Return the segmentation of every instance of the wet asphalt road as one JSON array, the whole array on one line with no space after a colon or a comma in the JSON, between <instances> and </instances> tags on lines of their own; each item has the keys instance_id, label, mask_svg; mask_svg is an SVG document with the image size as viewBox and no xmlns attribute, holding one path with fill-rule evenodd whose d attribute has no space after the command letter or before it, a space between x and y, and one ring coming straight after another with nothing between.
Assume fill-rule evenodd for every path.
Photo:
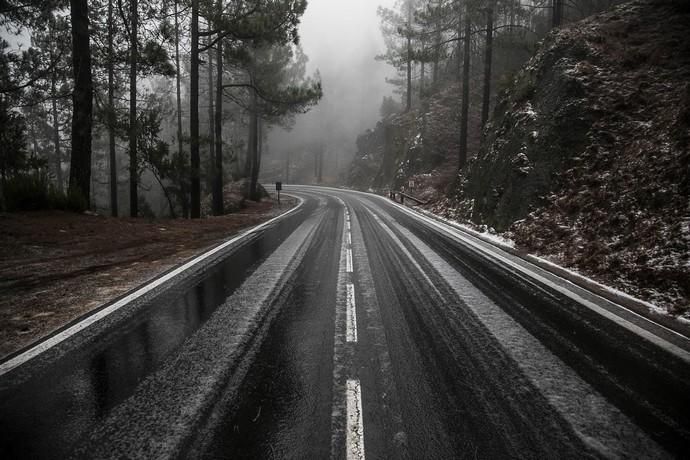
<instances>
[{"instance_id":1,"label":"wet asphalt road","mask_svg":"<svg viewBox=\"0 0 690 460\"><path fill-rule=\"evenodd\" d=\"M0 367L0 458L442 458L686 458L690 456L690 340L644 321L468 235L415 215L381 197L312 187L286 187L304 203L291 214L234 243L20 365Z\"/></svg>"}]
</instances>

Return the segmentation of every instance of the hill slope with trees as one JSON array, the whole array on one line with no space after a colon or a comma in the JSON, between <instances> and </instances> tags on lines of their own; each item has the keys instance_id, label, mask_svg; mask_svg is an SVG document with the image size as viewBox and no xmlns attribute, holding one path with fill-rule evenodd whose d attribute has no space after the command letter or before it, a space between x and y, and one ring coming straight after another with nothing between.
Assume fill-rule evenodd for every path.
<instances>
[{"instance_id":1,"label":"hill slope with trees","mask_svg":"<svg viewBox=\"0 0 690 460\"><path fill-rule=\"evenodd\" d=\"M687 3L668 0L637 0L550 31L526 64L507 81L494 82L505 87L497 97L493 115L481 130L479 70L470 81L468 163L458 170L458 150L462 150L462 84L451 84L422 100L416 110L386 116L376 129L359 137L359 153L352 166L350 181L352 186L382 190L403 188L430 201L429 208L446 217L495 230L514 240L519 248L536 253L657 305L678 316L690 308L690 202L688 142L690 134L690 40L687 31L690 15ZM414 150L424 143L423 155Z\"/></svg>"},{"instance_id":2,"label":"hill slope with trees","mask_svg":"<svg viewBox=\"0 0 690 460\"><path fill-rule=\"evenodd\" d=\"M674 2L636 1L573 25L550 37L516 78L513 85L497 107L482 150L467 170L467 182L456 192L458 201L472 200L469 216L473 221L511 232L517 244L537 253L552 255L562 262L662 304L674 311L687 309L690 298L689 239L689 212L690 46L686 25L690 24L690 9Z\"/></svg>"}]
</instances>

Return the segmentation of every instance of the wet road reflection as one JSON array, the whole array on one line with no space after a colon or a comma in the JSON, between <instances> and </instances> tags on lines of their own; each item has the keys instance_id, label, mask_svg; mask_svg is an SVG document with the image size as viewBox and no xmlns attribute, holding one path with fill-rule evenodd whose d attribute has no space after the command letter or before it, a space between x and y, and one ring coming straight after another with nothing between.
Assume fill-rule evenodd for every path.
<instances>
[{"instance_id":1,"label":"wet road reflection","mask_svg":"<svg viewBox=\"0 0 690 460\"><path fill-rule=\"evenodd\" d=\"M87 349L72 352L16 388L10 388L0 392L0 458L61 458L69 454L72 446L115 406L130 395L138 384L160 366L188 337L202 326L216 310L295 228L301 220L300 214L309 210L303 209L269 228L198 276L160 294L138 310L137 314L101 337L98 344Z\"/></svg>"}]
</instances>

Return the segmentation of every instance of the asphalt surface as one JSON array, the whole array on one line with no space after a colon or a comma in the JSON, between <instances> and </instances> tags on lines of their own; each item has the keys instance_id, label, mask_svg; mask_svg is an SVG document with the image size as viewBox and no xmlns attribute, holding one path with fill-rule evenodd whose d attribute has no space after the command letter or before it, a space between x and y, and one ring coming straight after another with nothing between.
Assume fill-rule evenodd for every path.
<instances>
[{"instance_id":1,"label":"asphalt surface","mask_svg":"<svg viewBox=\"0 0 690 460\"><path fill-rule=\"evenodd\" d=\"M439 458L690 458L690 341L452 227L416 214L382 197L327 188L287 186L285 191L304 200L299 208L183 271L73 334L29 354L15 356L12 366L0 362L0 458Z\"/></svg>"}]
</instances>

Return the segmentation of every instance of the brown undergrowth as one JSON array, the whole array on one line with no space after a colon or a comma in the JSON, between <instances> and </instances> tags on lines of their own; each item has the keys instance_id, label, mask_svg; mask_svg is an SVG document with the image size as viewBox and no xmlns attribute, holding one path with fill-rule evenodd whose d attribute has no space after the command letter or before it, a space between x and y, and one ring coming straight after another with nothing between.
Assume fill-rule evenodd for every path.
<instances>
[{"instance_id":1,"label":"brown undergrowth","mask_svg":"<svg viewBox=\"0 0 690 460\"><path fill-rule=\"evenodd\" d=\"M259 203L247 202L245 208L234 214L196 220L175 219L157 220L118 218L53 211L4 214L0 215L0 357L21 348L91 310L137 286L246 228L256 225L285 210L292 202L278 209L269 199Z\"/></svg>"}]
</instances>

